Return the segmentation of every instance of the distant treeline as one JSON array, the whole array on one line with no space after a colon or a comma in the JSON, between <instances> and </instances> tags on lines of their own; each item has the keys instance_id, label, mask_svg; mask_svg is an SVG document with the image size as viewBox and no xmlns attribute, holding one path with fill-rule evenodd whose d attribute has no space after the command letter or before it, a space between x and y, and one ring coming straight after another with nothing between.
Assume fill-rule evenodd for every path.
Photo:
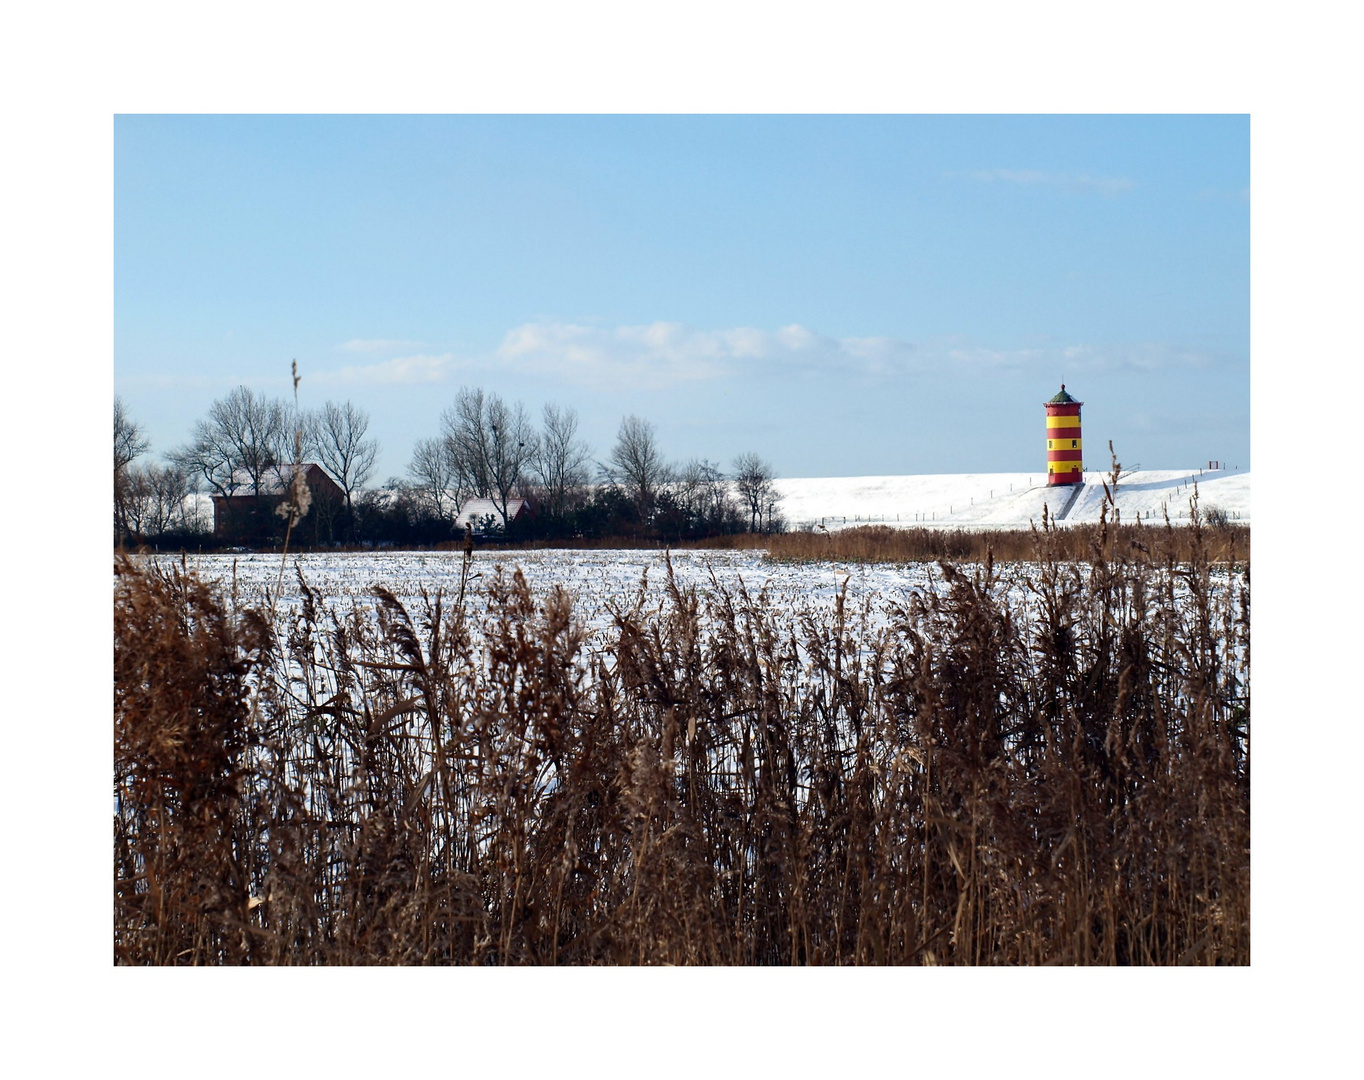
<instances>
[{"instance_id":1,"label":"distant treeline","mask_svg":"<svg viewBox=\"0 0 1364 1080\"><path fill-rule=\"evenodd\" d=\"M116 546L201 547L242 543L268 548L284 541L287 521L276 512L283 497L278 477L293 463L316 463L336 487L314 491L307 510L290 533L291 546L385 545L432 546L463 538L456 520L467 499L486 499L492 510L477 523L480 534L508 541L622 538L678 542L747 532L768 533L783 530L771 465L754 451L735 456L728 471L704 457L675 463L663 455L652 423L627 415L605 460L594 461L592 448L579 438L575 410L546 404L538 426L519 402L510 403L479 388L462 388L442 417L439 433L417 440L406 474L369 487L380 447L368 434L369 416L349 402L328 402L319 410L303 410L241 386L213 404L186 444L171 451L162 463L141 463L150 443L118 398L114 414L114 533ZM231 530L214 538L212 515L195 506L195 494L232 499ZM528 500L531 512L516 516L516 500Z\"/></svg>"}]
</instances>

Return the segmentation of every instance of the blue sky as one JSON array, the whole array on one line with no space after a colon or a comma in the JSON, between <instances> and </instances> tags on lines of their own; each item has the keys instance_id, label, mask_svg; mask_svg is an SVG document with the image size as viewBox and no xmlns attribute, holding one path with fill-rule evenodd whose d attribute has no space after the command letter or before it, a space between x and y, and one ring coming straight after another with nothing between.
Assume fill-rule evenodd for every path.
<instances>
[{"instance_id":1,"label":"blue sky","mask_svg":"<svg viewBox=\"0 0 1364 1080\"><path fill-rule=\"evenodd\" d=\"M349 399L369 410L382 450L377 480L404 472L414 440L434 433L460 385L481 385L538 412L545 401L574 407L600 461L625 413L653 420L668 456L720 461L757 449L786 476L1030 470L1044 462L1042 402L1063 380L1084 405L1087 465L1105 467L1110 438L1123 462L1153 468L1194 467L1212 457L1249 467L1249 119L1244 116L629 116L283 117L119 116L114 123L115 389L152 437L154 455L174 449L212 402L240 383L284 396L297 358L302 404Z\"/></svg>"}]
</instances>

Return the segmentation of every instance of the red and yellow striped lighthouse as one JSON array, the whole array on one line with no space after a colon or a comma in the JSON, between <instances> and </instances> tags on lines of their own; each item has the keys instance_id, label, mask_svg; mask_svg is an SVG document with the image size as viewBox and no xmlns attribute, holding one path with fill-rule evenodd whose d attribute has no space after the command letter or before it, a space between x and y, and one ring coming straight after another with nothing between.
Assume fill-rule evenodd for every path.
<instances>
[{"instance_id":1,"label":"red and yellow striped lighthouse","mask_svg":"<svg viewBox=\"0 0 1364 1080\"><path fill-rule=\"evenodd\" d=\"M1080 412L1083 403L1070 396L1062 383L1060 392L1045 403L1048 471L1048 485L1068 485L1083 483L1083 462Z\"/></svg>"}]
</instances>

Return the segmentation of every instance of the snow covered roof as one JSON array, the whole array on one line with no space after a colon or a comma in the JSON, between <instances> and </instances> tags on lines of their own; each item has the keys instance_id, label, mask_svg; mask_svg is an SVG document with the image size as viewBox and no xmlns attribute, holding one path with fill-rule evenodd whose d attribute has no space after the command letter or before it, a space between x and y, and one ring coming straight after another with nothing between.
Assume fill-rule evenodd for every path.
<instances>
[{"instance_id":1,"label":"snow covered roof","mask_svg":"<svg viewBox=\"0 0 1364 1080\"><path fill-rule=\"evenodd\" d=\"M492 517L499 528L503 525L502 515L498 504L491 499L483 498L470 498L464 502L456 519L456 525L461 528L467 525L478 526L486 517ZM531 512L529 500L522 498L512 498L507 501L508 514L514 522L523 512Z\"/></svg>"},{"instance_id":2,"label":"snow covered roof","mask_svg":"<svg viewBox=\"0 0 1364 1080\"><path fill-rule=\"evenodd\" d=\"M291 462L268 467L263 473L257 494L284 494L292 481L294 466ZM310 484L318 484L324 480L329 483L333 483L323 468L315 463L302 463L302 468ZM252 486L250 472L244 469L239 469L233 472L233 483L240 490L249 492Z\"/></svg>"}]
</instances>

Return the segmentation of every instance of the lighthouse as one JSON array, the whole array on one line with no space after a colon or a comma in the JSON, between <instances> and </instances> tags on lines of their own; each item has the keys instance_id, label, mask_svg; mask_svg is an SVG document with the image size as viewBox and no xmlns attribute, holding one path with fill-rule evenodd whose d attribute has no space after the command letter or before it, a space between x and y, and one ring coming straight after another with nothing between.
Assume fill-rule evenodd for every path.
<instances>
[{"instance_id":1,"label":"lighthouse","mask_svg":"<svg viewBox=\"0 0 1364 1080\"><path fill-rule=\"evenodd\" d=\"M1060 392L1045 403L1048 475L1047 485L1068 485L1083 483L1083 462L1080 412L1082 404L1065 391L1065 385L1061 384Z\"/></svg>"}]
</instances>

